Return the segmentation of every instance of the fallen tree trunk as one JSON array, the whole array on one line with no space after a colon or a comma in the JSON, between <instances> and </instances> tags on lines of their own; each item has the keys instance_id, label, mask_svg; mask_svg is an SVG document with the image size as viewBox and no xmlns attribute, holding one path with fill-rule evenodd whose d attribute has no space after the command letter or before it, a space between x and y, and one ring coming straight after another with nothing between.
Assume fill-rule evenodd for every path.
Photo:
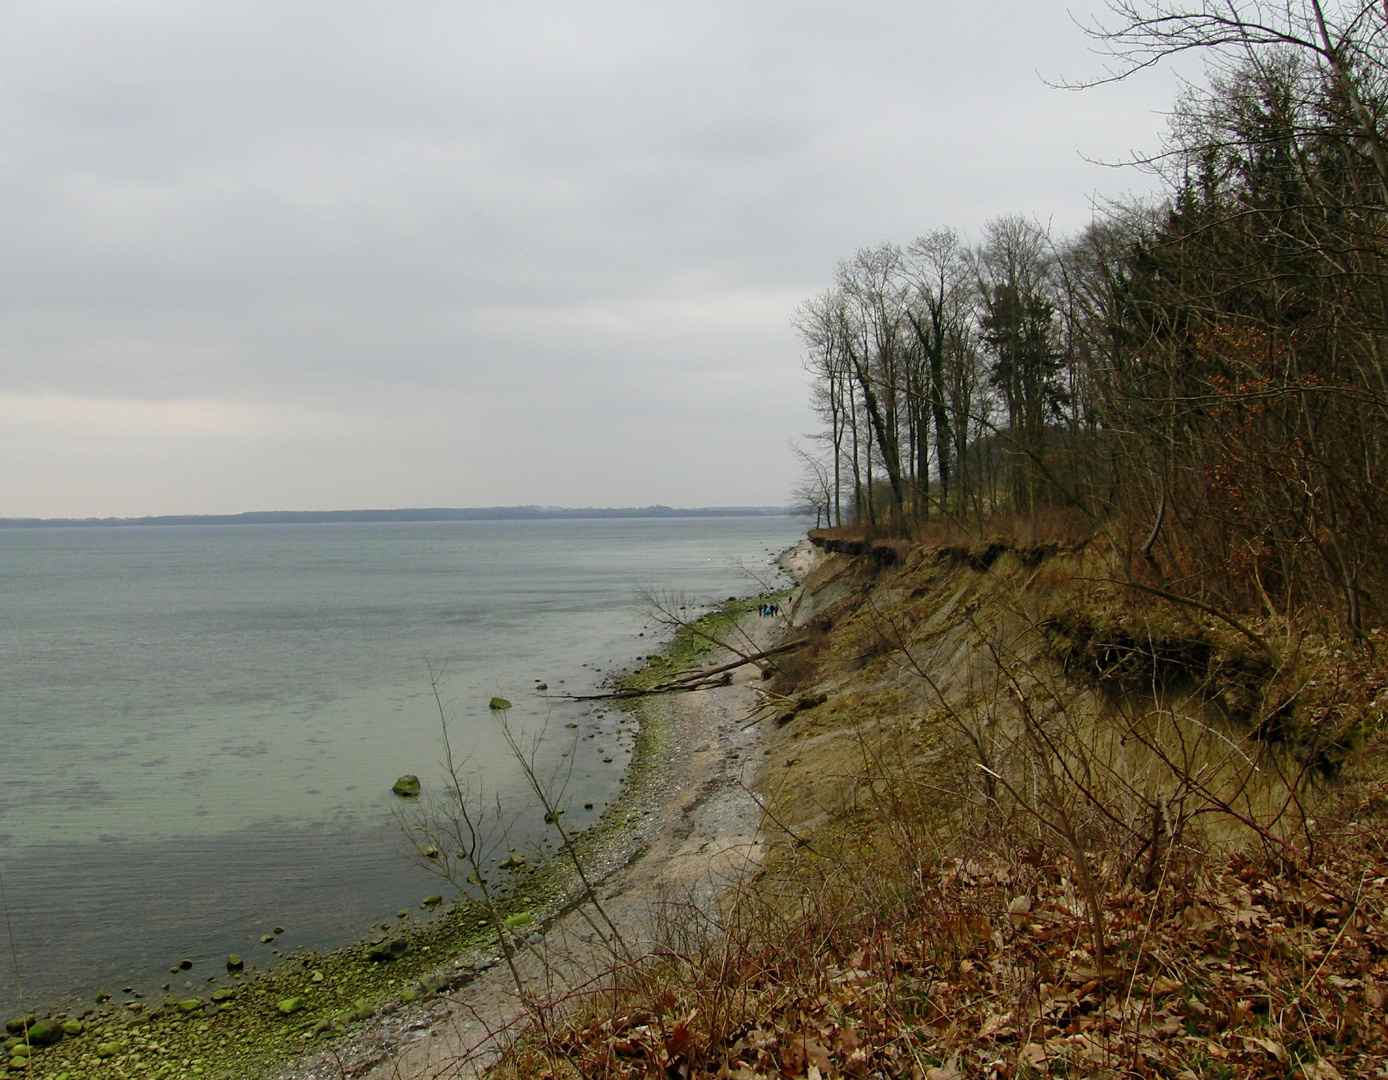
<instances>
[{"instance_id":1,"label":"fallen tree trunk","mask_svg":"<svg viewBox=\"0 0 1388 1080\"><path fill-rule=\"evenodd\" d=\"M668 681L645 689L623 688L606 693L586 695L548 694L544 696L575 701L589 701L634 698L666 693L686 692L706 688L713 685L725 685L730 678L730 672L737 668L802 648L808 643L803 640L782 643L757 653L742 656L731 662L709 669L700 669L684 673Z\"/></svg>"}]
</instances>

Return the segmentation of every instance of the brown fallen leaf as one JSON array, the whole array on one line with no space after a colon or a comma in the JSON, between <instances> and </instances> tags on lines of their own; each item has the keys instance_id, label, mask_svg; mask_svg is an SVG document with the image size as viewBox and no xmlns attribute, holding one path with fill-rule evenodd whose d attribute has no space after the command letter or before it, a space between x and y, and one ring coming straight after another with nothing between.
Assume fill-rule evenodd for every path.
<instances>
[{"instance_id":1,"label":"brown fallen leaf","mask_svg":"<svg viewBox=\"0 0 1388 1080\"><path fill-rule=\"evenodd\" d=\"M960 1054L956 1052L941 1066L926 1070L924 1076L925 1080L962 1080L962 1072L959 1061Z\"/></svg>"},{"instance_id":2,"label":"brown fallen leaf","mask_svg":"<svg viewBox=\"0 0 1388 1080\"><path fill-rule=\"evenodd\" d=\"M1286 1052L1281 1043L1271 1039L1256 1037L1244 1037L1245 1049L1261 1048L1280 1062L1286 1062Z\"/></svg>"},{"instance_id":3,"label":"brown fallen leaf","mask_svg":"<svg viewBox=\"0 0 1388 1080\"><path fill-rule=\"evenodd\" d=\"M1038 1069L1045 1064L1047 1058L1046 1049L1042 1044L1030 1043L1021 1050L1018 1056L1018 1063L1027 1065Z\"/></svg>"}]
</instances>

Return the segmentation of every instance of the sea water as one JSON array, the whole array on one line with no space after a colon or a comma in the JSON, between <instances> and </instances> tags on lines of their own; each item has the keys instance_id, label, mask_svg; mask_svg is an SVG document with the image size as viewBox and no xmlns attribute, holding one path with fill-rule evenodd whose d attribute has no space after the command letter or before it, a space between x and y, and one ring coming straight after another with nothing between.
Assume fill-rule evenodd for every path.
<instances>
[{"instance_id":1,"label":"sea water","mask_svg":"<svg viewBox=\"0 0 1388 1080\"><path fill-rule=\"evenodd\" d=\"M774 556L800 536L804 525L791 518L717 518L218 526L94 527L0 531L0 880L17 962L0 963L0 1004L55 1002L129 986L150 990L184 957L203 963L235 950L257 967L273 963L272 950L342 946L443 886L412 851L392 785L400 774L416 773L430 795L445 792L443 722L465 792L505 811L523 839L536 807L488 704L495 695L513 703L502 716L546 772L561 779L571 826L589 823L617 793L632 743L631 725L617 712L555 695L592 693L611 674L655 649L664 635L637 600L642 589L683 596L689 613L775 578ZM260 941L281 926L273 946Z\"/></svg>"}]
</instances>

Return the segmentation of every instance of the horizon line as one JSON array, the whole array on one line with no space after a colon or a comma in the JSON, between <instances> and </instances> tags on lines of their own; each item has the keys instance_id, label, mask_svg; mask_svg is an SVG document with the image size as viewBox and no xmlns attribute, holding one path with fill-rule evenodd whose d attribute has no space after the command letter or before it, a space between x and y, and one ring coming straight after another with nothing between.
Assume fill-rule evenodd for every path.
<instances>
[{"instance_id":1,"label":"horizon line","mask_svg":"<svg viewBox=\"0 0 1388 1080\"><path fill-rule=\"evenodd\" d=\"M643 507L572 507L529 505L450 508L446 507L352 510L288 510L250 511L231 514L172 514L131 517L0 517L0 529L74 527L119 527L142 526L294 524L455 521L713 517L795 516L797 508L781 506L726 506L677 508L658 503Z\"/></svg>"}]
</instances>

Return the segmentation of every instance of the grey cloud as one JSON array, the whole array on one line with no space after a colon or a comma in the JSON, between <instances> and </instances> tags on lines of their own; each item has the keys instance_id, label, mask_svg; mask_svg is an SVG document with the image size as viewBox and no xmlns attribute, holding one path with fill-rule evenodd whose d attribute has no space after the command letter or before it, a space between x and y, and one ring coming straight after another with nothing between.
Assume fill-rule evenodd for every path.
<instances>
[{"instance_id":1,"label":"grey cloud","mask_svg":"<svg viewBox=\"0 0 1388 1080\"><path fill-rule=\"evenodd\" d=\"M1082 96L1047 90L1036 76L1092 71L1083 40L1060 4L996 3L979 12L944 3L662 3L74 2L9 4L0 22L0 389L15 416L34 400L29 434L0 434L0 513L170 512L288 506L495 502L778 501L795 471L782 443L809 425L789 312L853 247L949 224L969 230L995 214L1019 209L1070 227L1086 218L1091 193L1145 183L1083 162L1154 143L1170 77ZM188 425L92 441L76 405L65 428L57 401L184 402L177 417L201 416L197 402L233 403L203 435ZM291 436L247 420L240 473L223 466L227 424L258 409L266 416L327 416ZM727 496L676 448L699 431L725 446L699 459L741 470Z\"/></svg>"}]
</instances>

